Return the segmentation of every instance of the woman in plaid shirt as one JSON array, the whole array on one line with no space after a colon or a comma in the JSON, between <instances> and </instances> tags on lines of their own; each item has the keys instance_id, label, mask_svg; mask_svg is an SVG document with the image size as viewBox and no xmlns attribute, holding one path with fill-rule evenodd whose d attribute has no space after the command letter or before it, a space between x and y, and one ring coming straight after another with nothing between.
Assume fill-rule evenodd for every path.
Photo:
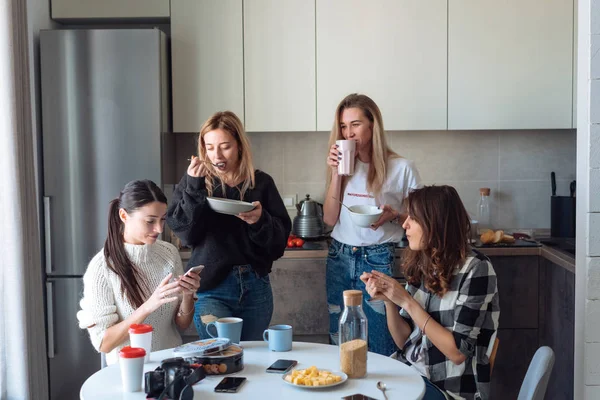
<instances>
[{"instance_id":1,"label":"woman in plaid shirt","mask_svg":"<svg viewBox=\"0 0 600 400\"><path fill-rule=\"evenodd\" d=\"M394 279L375 271L360 276L370 296L385 301L388 327L395 342L401 350L396 354L397 358L419 371L426 383L426 393L424 399L489 399L490 379L489 355L498 328L499 304L496 276L491 263L487 257L472 250L467 242L470 236L470 219L455 189L449 186L430 186L412 191L407 198L408 216L403 225L409 242L410 250L406 250L403 268L407 282L406 289Z\"/></svg>"}]
</instances>

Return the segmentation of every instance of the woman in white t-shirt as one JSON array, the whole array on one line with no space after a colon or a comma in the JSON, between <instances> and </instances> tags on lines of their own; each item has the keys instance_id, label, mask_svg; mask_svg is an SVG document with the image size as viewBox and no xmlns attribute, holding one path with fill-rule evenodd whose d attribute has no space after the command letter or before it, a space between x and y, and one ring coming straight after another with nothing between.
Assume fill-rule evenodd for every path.
<instances>
[{"instance_id":1,"label":"woman in white t-shirt","mask_svg":"<svg viewBox=\"0 0 600 400\"><path fill-rule=\"evenodd\" d=\"M401 224L406 216L398 212L409 192L420 185L420 177L412 162L403 158L389 148L386 139L380 110L373 100L366 95L352 94L342 100L336 109L334 125L330 137L330 150L327 161L328 167L328 186L324 207L324 222L334 227L327 260L326 283L330 323L330 341L337 344L339 318L343 309L342 291L355 288L363 292L364 310L368 319L369 351L388 356L398 350L387 328L385 308L379 301L371 305L363 282L359 279L362 273L374 270L390 275L394 260L395 243L399 242L403 235ZM359 205L374 205L383 208L382 216L368 229L353 225L348 210L335 199L340 199L346 206ZM340 155L335 140L356 140L356 154L354 174L349 177L339 176L337 171Z\"/></svg>"}]
</instances>

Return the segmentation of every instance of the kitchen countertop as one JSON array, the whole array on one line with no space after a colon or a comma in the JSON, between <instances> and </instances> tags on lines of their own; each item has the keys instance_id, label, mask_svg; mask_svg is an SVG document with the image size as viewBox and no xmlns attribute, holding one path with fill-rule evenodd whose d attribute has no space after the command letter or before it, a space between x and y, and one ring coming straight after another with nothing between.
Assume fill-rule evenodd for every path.
<instances>
[{"instance_id":1,"label":"kitchen countertop","mask_svg":"<svg viewBox=\"0 0 600 400\"><path fill-rule=\"evenodd\" d=\"M575 257L568 253L553 247L542 245L539 247L519 247L475 248L480 252L489 256L541 256L575 274ZM322 259L326 258L328 254L327 243L323 240L324 248L319 250L295 249L286 249L282 258L283 259ZM191 252L188 248L180 251L181 256L184 261L190 258ZM396 257L399 258L404 250L403 248L396 248Z\"/></svg>"}]
</instances>

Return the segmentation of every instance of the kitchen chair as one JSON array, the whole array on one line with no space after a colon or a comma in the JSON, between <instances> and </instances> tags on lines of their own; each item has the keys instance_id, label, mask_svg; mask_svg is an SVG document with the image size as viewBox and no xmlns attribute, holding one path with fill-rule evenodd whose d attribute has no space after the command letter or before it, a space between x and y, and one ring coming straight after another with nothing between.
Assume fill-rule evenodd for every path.
<instances>
[{"instance_id":1,"label":"kitchen chair","mask_svg":"<svg viewBox=\"0 0 600 400\"><path fill-rule=\"evenodd\" d=\"M543 400L555 360L555 356L553 351L550 347L544 346L538 349L534 355L530 363L520 390L517 400Z\"/></svg>"}]
</instances>

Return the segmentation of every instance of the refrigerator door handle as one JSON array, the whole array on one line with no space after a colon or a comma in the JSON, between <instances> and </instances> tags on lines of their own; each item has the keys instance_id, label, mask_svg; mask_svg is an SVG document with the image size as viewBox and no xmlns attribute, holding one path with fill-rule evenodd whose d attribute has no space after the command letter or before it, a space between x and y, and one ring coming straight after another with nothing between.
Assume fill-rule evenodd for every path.
<instances>
[{"instance_id":1,"label":"refrigerator door handle","mask_svg":"<svg viewBox=\"0 0 600 400\"><path fill-rule=\"evenodd\" d=\"M44 196L43 200L44 204L44 214L45 246L45 265L46 273L49 274L53 272L52 267L52 251L51 244L52 246L51 233L51 226L50 203L50 197Z\"/></svg>"},{"instance_id":2,"label":"refrigerator door handle","mask_svg":"<svg viewBox=\"0 0 600 400\"><path fill-rule=\"evenodd\" d=\"M55 355L54 330L54 307L53 300L54 302L53 289L53 282L46 282L46 289L47 297L46 301L47 309L47 321L48 343L48 356L51 360Z\"/></svg>"}]
</instances>

